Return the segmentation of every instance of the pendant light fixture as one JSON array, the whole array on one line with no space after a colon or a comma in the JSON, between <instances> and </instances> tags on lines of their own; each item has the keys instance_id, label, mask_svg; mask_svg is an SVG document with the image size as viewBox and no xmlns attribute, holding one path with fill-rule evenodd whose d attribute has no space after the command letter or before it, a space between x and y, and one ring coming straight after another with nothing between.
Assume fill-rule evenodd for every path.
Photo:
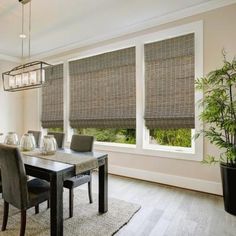
<instances>
[{"instance_id":1,"label":"pendant light fixture","mask_svg":"<svg viewBox=\"0 0 236 236\"><path fill-rule=\"evenodd\" d=\"M45 81L45 72L44 68L49 65L48 63L41 61L32 61L34 62L30 62L24 63L16 67L9 71L3 73L2 75L3 83L3 87L5 91L13 92L18 91L37 88L41 87ZM20 37L22 41L21 48L21 56L23 63L25 59L24 54L24 41L27 37L25 33L24 20L24 8L26 4L29 4L29 8L28 37L28 56L27 61L29 61L31 56L31 0L19 0L19 1L22 5L22 28L21 33L19 37Z\"/></svg>"}]
</instances>

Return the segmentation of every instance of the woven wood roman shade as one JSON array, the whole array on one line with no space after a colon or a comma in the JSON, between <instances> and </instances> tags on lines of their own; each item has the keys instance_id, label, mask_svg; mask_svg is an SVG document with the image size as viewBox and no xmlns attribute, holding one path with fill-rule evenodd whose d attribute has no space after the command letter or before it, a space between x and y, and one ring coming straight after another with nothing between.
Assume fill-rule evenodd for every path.
<instances>
[{"instance_id":1,"label":"woven wood roman shade","mask_svg":"<svg viewBox=\"0 0 236 236\"><path fill-rule=\"evenodd\" d=\"M70 79L70 123L72 128L135 128L136 112L136 102L135 69L135 47L129 48L106 53L91 57L77 60L69 63Z\"/></svg>"},{"instance_id":2,"label":"woven wood roman shade","mask_svg":"<svg viewBox=\"0 0 236 236\"><path fill-rule=\"evenodd\" d=\"M194 33L153 43L146 44L144 48L145 52L145 120L146 126L150 129L159 128L163 129L180 128L194 128L194 58Z\"/></svg>"},{"instance_id":3,"label":"woven wood roman shade","mask_svg":"<svg viewBox=\"0 0 236 236\"><path fill-rule=\"evenodd\" d=\"M42 118L41 120L43 129L44 128L63 128L63 64L58 64L60 65L50 66L46 68L45 69L45 83L42 90Z\"/></svg>"}]
</instances>

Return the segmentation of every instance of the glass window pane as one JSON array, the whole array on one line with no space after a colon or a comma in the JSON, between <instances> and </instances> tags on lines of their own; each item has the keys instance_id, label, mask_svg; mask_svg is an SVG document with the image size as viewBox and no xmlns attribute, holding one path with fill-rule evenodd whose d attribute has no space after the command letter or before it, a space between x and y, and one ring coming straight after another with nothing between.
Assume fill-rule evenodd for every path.
<instances>
[{"instance_id":1,"label":"glass window pane","mask_svg":"<svg viewBox=\"0 0 236 236\"><path fill-rule=\"evenodd\" d=\"M136 130L134 129L104 129L88 128L84 129L82 128L80 129L74 129L74 132L77 134L90 135L94 136L96 141L105 142L121 143L130 144L135 144L136 142Z\"/></svg>"},{"instance_id":2,"label":"glass window pane","mask_svg":"<svg viewBox=\"0 0 236 236\"><path fill-rule=\"evenodd\" d=\"M48 130L47 128L48 132L63 132L63 128L48 128Z\"/></svg>"},{"instance_id":3,"label":"glass window pane","mask_svg":"<svg viewBox=\"0 0 236 236\"><path fill-rule=\"evenodd\" d=\"M150 144L156 144L170 146L190 147L191 147L191 129L154 129L150 130Z\"/></svg>"}]
</instances>

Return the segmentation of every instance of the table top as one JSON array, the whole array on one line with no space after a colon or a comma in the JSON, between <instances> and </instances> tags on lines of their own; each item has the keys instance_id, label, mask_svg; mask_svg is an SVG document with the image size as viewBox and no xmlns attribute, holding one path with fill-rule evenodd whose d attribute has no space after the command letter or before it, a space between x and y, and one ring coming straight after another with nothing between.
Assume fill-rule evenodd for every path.
<instances>
[{"instance_id":1,"label":"table top","mask_svg":"<svg viewBox=\"0 0 236 236\"><path fill-rule=\"evenodd\" d=\"M36 157L29 156L23 155L22 154L22 159L25 165L32 166L34 166L38 168L50 171L57 172L63 171L67 169L74 168L74 166L72 165L67 164L59 162L48 160Z\"/></svg>"},{"instance_id":2,"label":"table top","mask_svg":"<svg viewBox=\"0 0 236 236\"><path fill-rule=\"evenodd\" d=\"M22 157L22 159L25 165L36 167L39 169L47 170L48 171L57 172L74 169L75 168L74 165L72 165L55 161L43 159L42 158L29 156L23 154ZM75 152L70 149L60 149L59 152L72 153L74 154L72 155L86 155L90 157L93 157L99 160L101 160L107 157L107 154L95 152Z\"/></svg>"},{"instance_id":3,"label":"table top","mask_svg":"<svg viewBox=\"0 0 236 236\"><path fill-rule=\"evenodd\" d=\"M77 152L72 150L68 148L63 148L65 149L60 149L57 151L62 152L69 153L78 155L78 156L82 155L80 156L87 156L95 158L99 160L99 159L103 159L107 157L107 154L99 152Z\"/></svg>"}]
</instances>

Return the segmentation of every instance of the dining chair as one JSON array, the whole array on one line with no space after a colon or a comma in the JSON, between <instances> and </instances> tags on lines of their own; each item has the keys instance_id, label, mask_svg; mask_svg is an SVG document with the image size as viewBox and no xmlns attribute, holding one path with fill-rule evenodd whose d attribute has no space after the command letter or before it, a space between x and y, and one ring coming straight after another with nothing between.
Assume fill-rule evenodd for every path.
<instances>
[{"instance_id":1,"label":"dining chair","mask_svg":"<svg viewBox=\"0 0 236 236\"><path fill-rule=\"evenodd\" d=\"M74 194L74 193L73 189L86 183L88 183L88 190L89 202L91 203L93 202L92 197L92 178L91 171L87 171L87 172L81 174L64 181L64 187L69 189L69 218L73 217ZM73 135L72 138L70 147L72 151L79 152L91 152L93 149L94 136L77 135Z\"/></svg>"},{"instance_id":2,"label":"dining chair","mask_svg":"<svg viewBox=\"0 0 236 236\"><path fill-rule=\"evenodd\" d=\"M9 204L17 208L21 211L21 219L20 236L24 236L25 232L26 222L26 210L32 207L37 207L41 203L49 199L50 192L50 186L48 182L37 178L27 181L27 177L21 155L17 147L8 146L0 144L0 163L2 183L2 196L4 200L4 211L2 227L2 231L5 231L6 229L8 218L9 208Z\"/></svg>"},{"instance_id":3,"label":"dining chair","mask_svg":"<svg viewBox=\"0 0 236 236\"><path fill-rule=\"evenodd\" d=\"M2 193L2 185L1 174L1 170L0 172L0 193Z\"/></svg>"},{"instance_id":4,"label":"dining chair","mask_svg":"<svg viewBox=\"0 0 236 236\"><path fill-rule=\"evenodd\" d=\"M33 135L35 139L36 147L40 147L40 144L42 132L41 131L37 131L30 130L27 132L33 134Z\"/></svg>"},{"instance_id":5,"label":"dining chair","mask_svg":"<svg viewBox=\"0 0 236 236\"><path fill-rule=\"evenodd\" d=\"M64 147L64 143L65 133L61 132L48 132L48 135L53 135L57 143L58 148L62 148Z\"/></svg>"}]
</instances>

